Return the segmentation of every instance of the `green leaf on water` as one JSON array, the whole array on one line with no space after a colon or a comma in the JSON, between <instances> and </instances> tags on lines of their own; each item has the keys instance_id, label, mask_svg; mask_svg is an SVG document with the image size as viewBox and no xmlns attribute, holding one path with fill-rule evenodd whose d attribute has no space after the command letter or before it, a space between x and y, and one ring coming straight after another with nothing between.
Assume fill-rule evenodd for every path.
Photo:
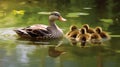
<instances>
[{"instance_id":1,"label":"green leaf on water","mask_svg":"<svg viewBox=\"0 0 120 67\"><path fill-rule=\"evenodd\" d=\"M120 53L120 50L116 50L115 52Z\"/></svg>"},{"instance_id":2,"label":"green leaf on water","mask_svg":"<svg viewBox=\"0 0 120 67\"><path fill-rule=\"evenodd\" d=\"M78 12L74 12L76 13L69 13L65 16L70 17L79 17L81 15L89 15L89 13L84 13L80 12L82 13Z\"/></svg>"},{"instance_id":3,"label":"green leaf on water","mask_svg":"<svg viewBox=\"0 0 120 67\"><path fill-rule=\"evenodd\" d=\"M91 7L84 7L83 9L87 10L92 9Z\"/></svg>"},{"instance_id":4,"label":"green leaf on water","mask_svg":"<svg viewBox=\"0 0 120 67\"><path fill-rule=\"evenodd\" d=\"M69 13L65 16L70 17L79 17L79 12L75 12L77 13Z\"/></svg>"},{"instance_id":5,"label":"green leaf on water","mask_svg":"<svg viewBox=\"0 0 120 67\"><path fill-rule=\"evenodd\" d=\"M107 23L112 23L114 21L111 19L101 19L99 20Z\"/></svg>"},{"instance_id":6,"label":"green leaf on water","mask_svg":"<svg viewBox=\"0 0 120 67\"><path fill-rule=\"evenodd\" d=\"M38 14L41 14L48 15L52 12L38 12Z\"/></svg>"},{"instance_id":7,"label":"green leaf on water","mask_svg":"<svg viewBox=\"0 0 120 67\"><path fill-rule=\"evenodd\" d=\"M79 13L79 15L89 15L89 13Z\"/></svg>"},{"instance_id":8,"label":"green leaf on water","mask_svg":"<svg viewBox=\"0 0 120 67\"><path fill-rule=\"evenodd\" d=\"M120 35L109 35L112 37L120 37Z\"/></svg>"}]
</instances>

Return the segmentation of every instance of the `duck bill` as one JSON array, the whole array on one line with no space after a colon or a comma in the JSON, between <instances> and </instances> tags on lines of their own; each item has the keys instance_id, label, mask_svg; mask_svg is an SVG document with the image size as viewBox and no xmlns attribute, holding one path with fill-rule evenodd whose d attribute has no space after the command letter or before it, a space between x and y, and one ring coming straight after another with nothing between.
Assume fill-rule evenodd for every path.
<instances>
[{"instance_id":1,"label":"duck bill","mask_svg":"<svg viewBox=\"0 0 120 67\"><path fill-rule=\"evenodd\" d=\"M64 19L61 15L59 18L60 21L66 21L66 19Z\"/></svg>"}]
</instances>

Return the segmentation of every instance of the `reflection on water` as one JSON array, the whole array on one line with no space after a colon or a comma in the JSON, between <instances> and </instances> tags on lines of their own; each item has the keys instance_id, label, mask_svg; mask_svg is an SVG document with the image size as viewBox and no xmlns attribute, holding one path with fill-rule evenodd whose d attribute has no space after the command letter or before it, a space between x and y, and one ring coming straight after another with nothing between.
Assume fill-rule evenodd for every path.
<instances>
[{"instance_id":1,"label":"reflection on water","mask_svg":"<svg viewBox=\"0 0 120 67\"><path fill-rule=\"evenodd\" d=\"M17 56L18 54L18 60L22 63L28 63L29 61L29 57L28 59L27 54L31 53L33 49L34 51L35 47L36 46L28 46L30 47L21 45L17 44L19 45L15 48L17 49L16 52L17 54L18 52Z\"/></svg>"}]
</instances>

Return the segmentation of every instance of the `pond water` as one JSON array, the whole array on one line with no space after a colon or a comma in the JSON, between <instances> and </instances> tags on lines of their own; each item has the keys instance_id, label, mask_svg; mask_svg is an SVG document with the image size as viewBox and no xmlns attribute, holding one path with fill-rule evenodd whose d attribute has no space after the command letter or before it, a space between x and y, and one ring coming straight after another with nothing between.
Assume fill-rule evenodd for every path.
<instances>
[{"instance_id":1,"label":"pond water","mask_svg":"<svg viewBox=\"0 0 120 67\"><path fill-rule=\"evenodd\" d=\"M119 9L116 7L119 3L113 0L108 0L104 1L100 0L94 0L88 1L90 0L59 0L61 1L55 0L25 0L18 1L14 0L11 1L7 0L4 1L2 0L0 2L0 7L4 8L0 10L0 67L119 67L120 65L120 26ZM66 33L71 25L76 25L80 27L84 24L88 24L92 27L100 26L106 31L110 34L111 38L110 40L104 42L100 45L91 44L87 44L88 47L83 48L79 47L79 45L76 46L71 44L71 42L65 38L61 39L61 40L41 41L35 41L19 39L15 32L13 30L17 28L25 27L34 24L39 24L37 23L44 24L48 25L48 16L49 12L53 11L56 10L60 12L67 20L64 24L58 21L56 21L58 26L62 29L64 33ZM116 4L116 5L115 7L111 6L112 4Z\"/></svg>"}]
</instances>

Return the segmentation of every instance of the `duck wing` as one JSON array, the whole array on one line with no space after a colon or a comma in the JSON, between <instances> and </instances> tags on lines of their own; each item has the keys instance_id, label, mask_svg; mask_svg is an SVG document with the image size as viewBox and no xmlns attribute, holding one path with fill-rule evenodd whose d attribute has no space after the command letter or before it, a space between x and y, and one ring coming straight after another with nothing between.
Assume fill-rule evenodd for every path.
<instances>
[{"instance_id":1,"label":"duck wing","mask_svg":"<svg viewBox=\"0 0 120 67\"><path fill-rule=\"evenodd\" d=\"M51 36L51 30L49 26L44 25L40 24L36 24L36 25L29 26L25 28L13 30L21 37L24 38L38 38L36 37L42 38Z\"/></svg>"},{"instance_id":2,"label":"duck wing","mask_svg":"<svg viewBox=\"0 0 120 67\"><path fill-rule=\"evenodd\" d=\"M23 29L15 29L14 31L21 37L32 37Z\"/></svg>"},{"instance_id":3,"label":"duck wing","mask_svg":"<svg viewBox=\"0 0 120 67\"><path fill-rule=\"evenodd\" d=\"M51 33L50 29L48 29L48 26L44 25L36 24L38 25L35 25L25 28L26 32L32 37L44 37L52 34Z\"/></svg>"},{"instance_id":4,"label":"duck wing","mask_svg":"<svg viewBox=\"0 0 120 67\"><path fill-rule=\"evenodd\" d=\"M40 24L36 24L31 26L26 27L27 30L27 28L32 29L38 29L47 30L48 25L47 27L47 25Z\"/></svg>"}]
</instances>

